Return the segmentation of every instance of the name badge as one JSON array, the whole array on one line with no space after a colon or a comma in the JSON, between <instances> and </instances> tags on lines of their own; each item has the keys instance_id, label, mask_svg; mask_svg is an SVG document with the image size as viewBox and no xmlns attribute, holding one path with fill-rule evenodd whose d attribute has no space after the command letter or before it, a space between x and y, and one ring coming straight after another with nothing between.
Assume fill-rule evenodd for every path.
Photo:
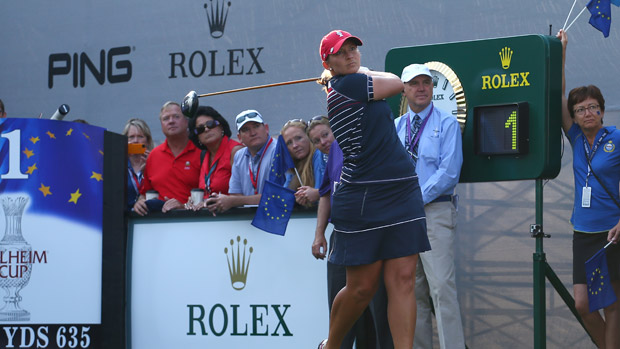
<instances>
[{"instance_id":1,"label":"name badge","mask_svg":"<svg viewBox=\"0 0 620 349\"><path fill-rule=\"evenodd\" d=\"M587 208L591 207L590 206L591 198L591 187L583 187L582 190L582 207Z\"/></svg>"}]
</instances>

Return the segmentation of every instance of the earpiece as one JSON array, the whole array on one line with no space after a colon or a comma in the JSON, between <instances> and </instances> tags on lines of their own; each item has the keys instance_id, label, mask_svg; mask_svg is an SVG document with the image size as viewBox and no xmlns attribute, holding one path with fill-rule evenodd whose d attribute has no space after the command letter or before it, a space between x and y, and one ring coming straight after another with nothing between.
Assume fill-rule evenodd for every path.
<instances>
[{"instance_id":1,"label":"earpiece","mask_svg":"<svg viewBox=\"0 0 620 349\"><path fill-rule=\"evenodd\" d=\"M600 115L601 114L600 111L597 111L597 115Z\"/></svg>"}]
</instances>

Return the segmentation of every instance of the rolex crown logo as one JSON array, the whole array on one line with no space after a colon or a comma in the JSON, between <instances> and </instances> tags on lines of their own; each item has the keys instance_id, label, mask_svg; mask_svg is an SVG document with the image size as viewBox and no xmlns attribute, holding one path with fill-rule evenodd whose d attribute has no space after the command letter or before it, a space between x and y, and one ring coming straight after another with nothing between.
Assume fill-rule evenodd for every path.
<instances>
[{"instance_id":1,"label":"rolex crown logo","mask_svg":"<svg viewBox=\"0 0 620 349\"><path fill-rule=\"evenodd\" d=\"M228 266L232 287L236 290L241 290L245 287L246 283L251 254L253 253L253 248L249 246L249 253L246 260L246 253L247 239L243 239L243 255L241 255L240 243L241 239L238 235L236 239L237 242L236 253L234 247L234 240L230 239L230 257L229 254L229 249L225 247L224 251L227 257Z\"/></svg>"},{"instance_id":2,"label":"rolex crown logo","mask_svg":"<svg viewBox=\"0 0 620 349\"><path fill-rule=\"evenodd\" d=\"M209 5L205 3L204 6L206 13L208 21L211 36L216 39L223 36L226 23L227 19L228 12L231 5L230 1L226 2L227 7L225 7L224 1L215 0L215 5L213 4L214 0L210 0L211 4Z\"/></svg>"},{"instance_id":3,"label":"rolex crown logo","mask_svg":"<svg viewBox=\"0 0 620 349\"><path fill-rule=\"evenodd\" d=\"M510 67L513 51L509 47L505 47L500 50L499 54L502 66L503 69L507 69Z\"/></svg>"},{"instance_id":4,"label":"rolex crown logo","mask_svg":"<svg viewBox=\"0 0 620 349\"><path fill-rule=\"evenodd\" d=\"M437 88L439 77L435 74L432 75L433 88Z\"/></svg>"}]
</instances>

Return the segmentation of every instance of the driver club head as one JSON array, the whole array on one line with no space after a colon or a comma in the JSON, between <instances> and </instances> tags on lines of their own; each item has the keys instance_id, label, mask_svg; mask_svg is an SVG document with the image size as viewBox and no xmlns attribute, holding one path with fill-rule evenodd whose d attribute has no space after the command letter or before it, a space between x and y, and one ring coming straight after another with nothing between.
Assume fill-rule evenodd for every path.
<instances>
[{"instance_id":1,"label":"driver club head","mask_svg":"<svg viewBox=\"0 0 620 349\"><path fill-rule=\"evenodd\" d=\"M194 91L190 91L184 98L181 106L182 112L184 115L190 118L193 118L196 112L199 105L198 96L196 92Z\"/></svg>"}]
</instances>

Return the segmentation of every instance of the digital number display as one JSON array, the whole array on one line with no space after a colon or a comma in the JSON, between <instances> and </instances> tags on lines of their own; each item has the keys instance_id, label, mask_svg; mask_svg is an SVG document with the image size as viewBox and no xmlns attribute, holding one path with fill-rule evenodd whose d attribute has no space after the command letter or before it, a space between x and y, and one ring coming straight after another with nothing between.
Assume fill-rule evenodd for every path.
<instances>
[{"instance_id":1,"label":"digital number display","mask_svg":"<svg viewBox=\"0 0 620 349\"><path fill-rule=\"evenodd\" d=\"M480 155L522 155L528 152L529 135L528 133L529 107L527 102L516 103L503 105L479 106L474 108L475 140L475 154Z\"/></svg>"}]
</instances>

